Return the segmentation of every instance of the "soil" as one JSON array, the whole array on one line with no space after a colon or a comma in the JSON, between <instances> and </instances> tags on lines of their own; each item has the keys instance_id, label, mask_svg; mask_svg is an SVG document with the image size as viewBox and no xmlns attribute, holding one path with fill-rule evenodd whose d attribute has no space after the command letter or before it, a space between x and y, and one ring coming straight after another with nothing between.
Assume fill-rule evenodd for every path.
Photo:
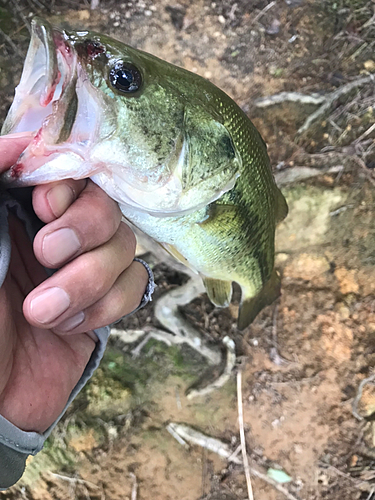
<instances>
[{"instance_id":1,"label":"soil","mask_svg":"<svg viewBox=\"0 0 375 500\"><path fill-rule=\"evenodd\" d=\"M268 469L283 469L293 481L282 485L295 499L364 500L375 498L375 392L370 381L358 394L360 383L372 375L375 362L375 203L370 149L362 168L339 170L282 187L289 205L289 217L278 227L276 265L282 277L282 298L265 309L242 334L236 328L238 290L231 308L218 311L203 294L182 309L187 319L199 329L208 341L219 343L227 334L235 340L239 367L242 371L245 436L251 465L266 473ZM73 29L92 29L115 36L125 42L206 77L230 95L252 119L266 140L275 173L287 167L299 168L294 159L297 152L318 153L351 147L349 154L362 154L356 141L371 125L375 96L372 84L336 103L332 113L297 141L296 132L315 107L288 102L267 108L257 108L256 99L286 91L325 95L358 77L374 71L372 2L287 0L268 3L264 0L174 2L142 0L124 2L102 1L98 9L90 11L88 2L55 1L53 12L41 12L55 24ZM169 422L185 423L237 449L239 440L235 373L226 385L206 396L188 400L184 392L197 381L202 384L219 375L220 368L209 370L200 354L184 346L169 347L152 339L135 360L131 353L137 341L126 344L113 338L99 371L65 416L43 452L30 460L24 479L0 498L43 500L74 498L108 499L213 500L248 499L243 468L199 446L183 447L165 429ZM121 329L142 331L153 326L159 327L153 315L154 304L162 293L185 282L188 277L150 256L158 286L154 302L121 324ZM22 61L4 41L0 59L3 114L10 103ZM264 480L252 477L255 500L280 500L287 496ZM27 32L18 29L20 51L26 44ZM365 147L370 148L375 136L370 130ZM11 72L4 69L10 57L15 61ZM15 38L16 24L8 33ZM32 0L23 11L28 14Z\"/></svg>"}]
</instances>

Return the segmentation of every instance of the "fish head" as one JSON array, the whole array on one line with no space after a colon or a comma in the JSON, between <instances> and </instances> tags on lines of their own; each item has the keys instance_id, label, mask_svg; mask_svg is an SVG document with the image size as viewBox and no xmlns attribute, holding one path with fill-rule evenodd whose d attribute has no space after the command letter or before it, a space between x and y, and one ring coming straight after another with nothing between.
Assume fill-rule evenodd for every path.
<instances>
[{"instance_id":1,"label":"fish head","mask_svg":"<svg viewBox=\"0 0 375 500\"><path fill-rule=\"evenodd\" d=\"M65 178L91 178L119 203L158 216L183 215L205 206L233 188L241 170L241 159L220 113L220 91L214 85L200 77L107 36L87 31L72 32L55 28L38 18L32 20L32 35L20 83L16 90L15 98L2 129L2 134L33 131L35 137L12 168L3 175L1 180L9 185L18 186L35 185Z\"/></svg>"}]
</instances>

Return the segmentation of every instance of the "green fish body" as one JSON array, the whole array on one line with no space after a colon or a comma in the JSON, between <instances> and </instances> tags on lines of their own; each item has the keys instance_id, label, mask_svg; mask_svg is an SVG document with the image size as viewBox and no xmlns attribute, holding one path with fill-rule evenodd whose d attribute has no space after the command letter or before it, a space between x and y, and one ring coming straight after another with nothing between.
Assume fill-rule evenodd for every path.
<instances>
[{"instance_id":1,"label":"green fish body","mask_svg":"<svg viewBox=\"0 0 375 500\"><path fill-rule=\"evenodd\" d=\"M89 177L118 202L125 217L140 229L160 243L173 255L202 276L210 300L217 306L226 307L231 299L233 281L241 285L242 295L238 324L240 330L251 323L260 310L279 295L279 279L274 269L274 240L276 223L287 215L287 205L273 178L265 143L252 123L235 102L213 84L199 76L103 35L87 32L67 32L52 28L45 22L34 20L32 38L22 77L14 101L2 130L3 134L32 130L37 133L34 140L2 180L10 185L33 185L70 177L77 178Z\"/></svg>"}]
</instances>

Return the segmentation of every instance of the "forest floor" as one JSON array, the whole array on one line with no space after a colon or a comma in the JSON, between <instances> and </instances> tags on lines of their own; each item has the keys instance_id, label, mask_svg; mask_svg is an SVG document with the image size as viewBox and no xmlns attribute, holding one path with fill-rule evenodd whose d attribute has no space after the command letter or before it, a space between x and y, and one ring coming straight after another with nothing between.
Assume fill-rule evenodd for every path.
<instances>
[{"instance_id":1,"label":"forest floor","mask_svg":"<svg viewBox=\"0 0 375 500\"><path fill-rule=\"evenodd\" d=\"M236 343L237 365L227 384L205 396L188 399L185 391L199 379L201 384L218 376L223 367L208 368L205 358L187 345L170 346L151 338L136 359L131 352L147 331L160 327L152 312L159 297L187 281L187 277L164 263L151 258L158 287L152 303L116 328L140 336L127 341L115 335L95 376L69 410L40 454L29 460L26 475L17 486L0 495L1 499L51 500L69 498L119 500L231 500L248 498L243 466L197 445L184 447L165 429L170 422L186 424L236 450L240 442L236 390L236 371L241 370L244 426L255 500L375 500L375 389L373 373L375 361L375 197L373 171L375 164L375 90L374 83L375 5L372 1L254 0L205 0L173 2L165 0L102 1L96 10L90 10L88 2L56 1L52 13L31 0L22 9L27 21L32 6L55 24L71 29L94 30L114 36L127 43L204 76L229 94L251 118L266 140L274 172L289 204L289 216L278 228L276 240L276 266L282 277L282 298L265 309L243 333L237 331L238 293L229 309L215 310L204 293L182 309L186 318L198 329L208 345L220 346L228 334ZM5 38L0 48L0 79L2 115L9 107L22 63L22 58L29 34L9 1L12 20L1 10L0 29L18 43L13 48ZM267 481L274 470L287 473L273 482ZM287 92L269 102L263 98ZM305 121L320 109L314 120ZM300 94L311 97L305 103Z\"/></svg>"}]
</instances>

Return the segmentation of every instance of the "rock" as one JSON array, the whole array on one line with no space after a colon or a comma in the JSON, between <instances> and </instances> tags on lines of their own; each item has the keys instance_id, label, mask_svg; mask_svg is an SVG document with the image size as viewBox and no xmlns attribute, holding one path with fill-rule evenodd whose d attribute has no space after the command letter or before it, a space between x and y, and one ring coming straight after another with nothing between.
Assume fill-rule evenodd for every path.
<instances>
[{"instance_id":1,"label":"rock","mask_svg":"<svg viewBox=\"0 0 375 500\"><path fill-rule=\"evenodd\" d=\"M85 433L75 435L69 440L68 445L72 448L77 452L90 451L97 446L97 441L94 434L94 429L91 428Z\"/></svg>"},{"instance_id":2,"label":"rock","mask_svg":"<svg viewBox=\"0 0 375 500\"><path fill-rule=\"evenodd\" d=\"M332 219L330 214L339 204L343 202L346 196L339 188L334 188L329 190L313 186L302 186L298 185L288 189L283 189L283 192L286 197L289 207L289 213L287 218L279 225L276 235L276 250L280 253L295 253L308 250L312 247L324 244L329 243L334 236L328 231Z\"/></svg>"},{"instance_id":3,"label":"rock","mask_svg":"<svg viewBox=\"0 0 375 500\"><path fill-rule=\"evenodd\" d=\"M332 356L338 363L349 361L351 357L351 352L353 341L353 330L342 323L338 313L332 312L331 311L317 316L316 323L321 332L321 338L322 346L329 356Z\"/></svg>"},{"instance_id":4,"label":"rock","mask_svg":"<svg viewBox=\"0 0 375 500\"><path fill-rule=\"evenodd\" d=\"M368 60L364 62L364 67L367 71L372 72L374 72L375 70L375 62L372 60Z\"/></svg>"},{"instance_id":5,"label":"rock","mask_svg":"<svg viewBox=\"0 0 375 500\"><path fill-rule=\"evenodd\" d=\"M314 284L321 285L325 282L324 274L330 270L330 266L328 261L324 256L315 254L301 253L293 258L284 269L284 276L294 279L300 279L309 281L320 282Z\"/></svg>"},{"instance_id":6,"label":"rock","mask_svg":"<svg viewBox=\"0 0 375 500\"><path fill-rule=\"evenodd\" d=\"M344 296L350 293L355 293L355 294L359 293L359 287L357 279L357 270L350 270L342 267L338 267L334 273L339 283L340 291Z\"/></svg>"},{"instance_id":7,"label":"rock","mask_svg":"<svg viewBox=\"0 0 375 500\"><path fill-rule=\"evenodd\" d=\"M371 382L366 384L363 388L361 397L358 403L358 414L363 417L368 419L371 415L375 414L375 382Z\"/></svg>"}]
</instances>

